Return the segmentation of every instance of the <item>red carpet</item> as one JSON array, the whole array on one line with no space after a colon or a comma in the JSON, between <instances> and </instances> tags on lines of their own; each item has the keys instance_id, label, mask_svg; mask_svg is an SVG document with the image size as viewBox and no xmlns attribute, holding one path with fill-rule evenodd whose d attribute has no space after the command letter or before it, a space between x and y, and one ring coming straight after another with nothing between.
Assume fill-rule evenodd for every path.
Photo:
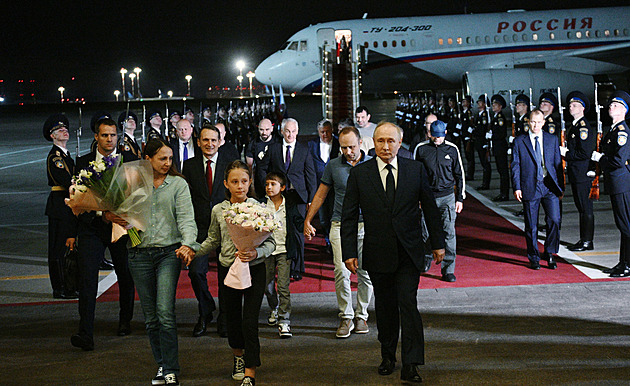
<instances>
[{"instance_id":1,"label":"red carpet","mask_svg":"<svg viewBox=\"0 0 630 386\"><path fill-rule=\"evenodd\" d=\"M529 264L526 255L525 237L522 231L471 196L467 196L463 212L458 217L456 226L458 250L455 273L458 279L454 284L441 281L440 267L433 265L429 271L422 275L420 288L439 288L547 284L603 281L608 279L592 280L571 265L559 259L557 271L546 269L544 261L539 271L534 271L528 268ZM290 287L291 293L334 292L334 277L332 257L325 253L323 237L319 237L307 243L305 248L306 262L306 271L303 280L291 283ZM178 288L178 298L193 298L194 294L186 271L182 271ZM217 294L217 282L216 265L211 265L208 277L211 294ZM118 288L116 283L98 299L102 301L118 300ZM353 283L356 286L356 276Z\"/></svg>"}]
</instances>

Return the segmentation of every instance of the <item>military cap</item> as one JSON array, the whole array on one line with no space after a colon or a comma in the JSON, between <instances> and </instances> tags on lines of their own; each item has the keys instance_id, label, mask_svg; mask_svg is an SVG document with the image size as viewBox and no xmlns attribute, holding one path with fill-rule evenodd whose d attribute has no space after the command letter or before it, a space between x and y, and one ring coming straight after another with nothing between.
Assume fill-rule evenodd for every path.
<instances>
[{"instance_id":1,"label":"military cap","mask_svg":"<svg viewBox=\"0 0 630 386\"><path fill-rule=\"evenodd\" d=\"M179 111L175 110L174 110L170 113L169 118L169 119L176 115L180 116L181 118L181 115Z\"/></svg>"},{"instance_id":2,"label":"military cap","mask_svg":"<svg viewBox=\"0 0 630 386\"><path fill-rule=\"evenodd\" d=\"M96 126L97 122L104 119L112 119L112 115L107 112L103 111L97 111L92 117L91 119L90 128L94 133L97 133Z\"/></svg>"},{"instance_id":3,"label":"military cap","mask_svg":"<svg viewBox=\"0 0 630 386\"><path fill-rule=\"evenodd\" d=\"M221 105L219 106L217 111L225 111L226 109L224 105Z\"/></svg>"},{"instance_id":4,"label":"military cap","mask_svg":"<svg viewBox=\"0 0 630 386\"><path fill-rule=\"evenodd\" d=\"M436 137L445 137L446 133L446 124L439 120L435 120L437 121L432 122L430 126L430 130L431 136Z\"/></svg>"},{"instance_id":5,"label":"military cap","mask_svg":"<svg viewBox=\"0 0 630 386\"><path fill-rule=\"evenodd\" d=\"M147 121L149 121L155 117L157 116L161 118L162 118L161 112L158 110L153 110L147 114Z\"/></svg>"},{"instance_id":6,"label":"military cap","mask_svg":"<svg viewBox=\"0 0 630 386\"><path fill-rule=\"evenodd\" d=\"M202 113L208 110L211 111L212 111L211 107L209 106L205 106L202 111Z\"/></svg>"},{"instance_id":7,"label":"military cap","mask_svg":"<svg viewBox=\"0 0 630 386\"><path fill-rule=\"evenodd\" d=\"M506 107L506 102L504 98L499 94L494 94L491 99L493 104L495 103L500 104L502 109Z\"/></svg>"},{"instance_id":8,"label":"military cap","mask_svg":"<svg viewBox=\"0 0 630 386\"><path fill-rule=\"evenodd\" d=\"M186 107L184 111L184 115L189 114L187 113L192 113L194 116L194 114L193 110L189 107Z\"/></svg>"},{"instance_id":9,"label":"military cap","mask_svg":"<svg viewBox=\"0 0 630 386\"><path fill-rule=\"evenodd\" d=\"M469 95L467 95L462 99L467 100L468 100L469 103L472 104L472 97Z\"/></svg>"},{"instance_id":10,"label":"military cap","mask_svg":"<svg viewBox=\"0 0 630 386\"><path fill-rule=\"evenodd\" d=\"M45 122L43 128L43 134L45 139L52 142L52 138L51 136L52 132L62 127L69 128L69 122L67 117L63 114L54 114L49 117Z\"/></svg>"},{"instance_id":11,"label":"military cap","mask_svg":"<svg viewBox=\"0 0 630 386\"><path fill-rule=\"evenodd\" d=\"M610 103L616 102L625 106L626 110L626 118L630 118L630 96L627 92L623 91L617 91L612 94L609 104Z\"/></svg>"},{"instance_id":12,"label":"military cap","mask_svg":"<svg viewBox=\"0 0 630 386\"><path fill-rule=\"evenodd\" d=\"M556 96L554 94L547 92L541 95L539 99L539 105L543 102L547 102L551 104L555 107L558 105L558 101Z\"/></svg>"},{"instance_id":13,"label":"military cap","mask_svg":"<svg viewBox=\"0 0 630 386\"><path fill-rule=\"evenodd\" d=\"M456 97L452 95L448 96L448 101L456 101Z\"/></svg>"},{"instance_id":14,"label":"military cap","mask_svg":"<svg viewBox=\"0 0 630 386\"><path fill-rule=\"evenodd\" d=\"M579 91L573 91L567 95L566 101L567 107L572 102L577 102L581 104L584 108L584 113L587 113L590 107L590 102L587 96L583 93Z\"/></svg>"},{"instance_id":15,"label":"military cap","mask_svg":"<svg viewBox=\"0 0 630 386\"><path fill-rule=\"evenodd\" d=\"M120 130L124 130L124 126L126 121L132 118L135 122L137 126L138 123L138 119L136 115L136 114L131 111L127 112L128 111L122 111L118 118L118 123Z\"/></svg>"},{"instance_id":16,"label":"military cap","mask_svg":"<svg viewBox=\"0 0 630 386\"><path fill-rule=\"evenodd\" d=\"M481 101L487 104L489 104L489 101L486 94L482 94L478 97L477 102Z\"/></svg>"},{"instance_id":17,"label":"military cap","mask_svg":"<svg viewBox=\"0 0 630 386\"><path fill-rule=\"evenodd\" d=\"M523 103L529 107L530 103L530 98L524 94L520 94L516 96L515 100L515 104Z\"/></svg>"}]
</instances>

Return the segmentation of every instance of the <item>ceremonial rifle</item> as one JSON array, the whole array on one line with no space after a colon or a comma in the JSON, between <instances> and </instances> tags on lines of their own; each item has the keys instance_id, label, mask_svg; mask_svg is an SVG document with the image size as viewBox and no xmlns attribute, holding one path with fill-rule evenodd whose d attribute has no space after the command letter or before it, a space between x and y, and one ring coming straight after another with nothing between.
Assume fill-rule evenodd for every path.
<instances>
[{"instance_id":1,"label":"ceremonial rifle","mask_svg":"<svg viewBox=\"0 0 630 386\"><path fill-rule=\"evenodd\" d=\"M220 105L218 101L217 100L216 106L217 104L216 108L215 119L215 124L217 124L218 123L219 115L218 116L219 111L219 107Z\"/></svg>"},{"instance_id":2,"label":"ceremonial rifle","mask_svg":"<svg viewBox=\"0 0 630 386\"><path fill-rule=\"evenodd\" d=\"M144 153L144 149L146 144L146 132L145 134L146 126L146 107L143 103L143 120L141 128L142 128L142 133L141 142L142 150Z\"/></svg>"},{"instance_id":3,"label":"ceremonial rifle","mask_svg":"<svg viewBox=\"0 0 630 386\"><path fill-rule=\"evenodd\" d=\"M564 107L562 103L561 94L561 89L559 86L557 89L558 101L560 117L561 130L560 135L560 142L561 146L565 147L567 146L566 139L566 129L564 115ZM566 161L563 156L562 163L562 175L563 181L566 185Z\"/></svg>"},{"instance_id":4,"label":"ceremonial rifle","mask_svg":"<svg viewBox=\"0 0 630 386\"><path fill-rule=\"evenodd\" d=\"M598 84L599 83L595 82L595 104L597 120L596 152L600 152L601 141L602 137L603 130L601 118L601 107L599 103L598 96ZM590 192L589 198L593 200L599 200L600 193L599 180L601 172L599 163L595 163L595 171L590 170L587 174L595 173Z\"/></svg>"},{"instance_id":5,"label":"ceremonial rifle","mask_svg":"<svg viewBox=\"0 0 630 386\"><path fill-rule=\"evenodd\" d=\"M202 107L202 103L200 100L199 117L199 126L198 128L200 131L203 125L203 116Z\"/></svg>"},{"instance_id":6,"label":"ceremonial rifle","mask_svg":"<svg viewBox=\"0 0 630 386\"><path fill-rule=\"evenodd\" d=\"M509 141L508 146L508 154L512 154L512 150L511 146L514 140L515 134L515 125L516 119L514 109L514 104L512 100L512 91L510 88L509 93L509 103L511 115L511 120L512 120L511 124L512 128L511 135L511 141ZM509 160L509 165L507 166L511 167L511 160Z\"/></svg>"},{"instance_id":7,"label":"ceremonial rifle","mask_svg":"<svg viewBox=\"0 0 630 386\"><path fill-rule=\"evenodd\" d=\"M488 103L489 101L487 95L487 93L484 93L484 103L486 104L486 108L487 120L486 127L484 131L486 135L488 132L488 128L491 122L490 115L490 107ZM491 137L490 139L486 139L488 144L487 147L486 157L487 157L489 161L492 149L492 142Z\"/></svg>"},{"instance_id":8,"label":"ceremonial rifle","mask_svg":"<svg viewBox=\"0 0 630 386\"><path fill-rule=\"evenodd\" d=\"M168 103L165 103L165 110L166 112L164 122L165 132L163 136L164 139L168 141L170 138L169 128L169 124L170 120L169 113Z\"/></svg>"},{"instance_id":9,"label":"ceremonial rifle","mask_svg":"<svg viewBox=\"0 0 630 386\"><path fill-rule=\"evenodd\" d=\"M530 112L533 111L534 107L533 102L533 98L532 89L530 86L529 91L530 107Z\"/></svg>"},{"instance_id":10,"label":"ceremonial rifle","mask_svg":"<svg viewBox=\"0 0 630 386\"><path fill-rule=\"evenodd\" d=\"M124 139L126 124L127 117L129 116L130 104L129 100L128 99L127 104L126 113L124 123L122 129L122 135L120 135L118 142L118 148L121 155L124 148Z\"/></svg>"},{"instance_id":11,"label":"ceremonial rifle","mask_svg":"<svg viewBox=\"0 0 630 386\"><path fill-rule=\"evenodd\" d=\"M82 109L80 105L79 107L79 125L76 131L77 140L76 149L76 158L78 158L80 153L80 138L82 134Z\"/></svg>"}]
</instances>

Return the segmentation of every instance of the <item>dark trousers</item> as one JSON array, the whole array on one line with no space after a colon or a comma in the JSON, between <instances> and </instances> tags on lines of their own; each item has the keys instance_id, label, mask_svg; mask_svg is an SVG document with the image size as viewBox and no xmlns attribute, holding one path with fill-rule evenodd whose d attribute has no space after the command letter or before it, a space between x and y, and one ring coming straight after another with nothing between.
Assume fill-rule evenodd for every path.
<instances>
[{"instance_id":1,"label":"dark trousers","mask_svg":"<svg viewBox=\"0 0 630 386\"><path fill-rule=\"evenodd\" d=\"M403 364L424 364L424 339L422 319L417 308L417 291L419 283L420 272L399 243L399 264L395 273L385 273L368 271L373 285L375 298L375 308L377 321L378 339L381 344L381 357L395 360L400 327L402 332L401 340L402 344L401 356Z\"/></svg>"},{"instance_id":2,"label":"dark trousers","mask_svg":"<svg viewBox=\"0 0 630 386\"><path fill-rule=\"evenodd\" d=\"M547 237L544 244L544 253L554 254L558 252L559 244L560 208L559 198L546 187L543 181L537 183L537 189L535 197L529 200L522 200L523 205L525 225L525 235L527 247L527 253L528 259L532 262L538 262L540 259L540 254L537 243L539 210L541 203L545 212L545 218L547 229L546 233Z\"/></svg>"},{"instance_id":3,"label":"dark trousers","mask_svg":"<svg viewBox=\"0 0 630 386\"><path fill-rule=\"evenodd\" d=\"M198 303L199 316L204 318L212 314L216 309L216 305L208 287L207 277L209 260L208 255L204 255L195 258L189 266L188 275Z\"/></svg>"},{"instance_id":4,"label":"dark trousers","mask_svg":"<svg viewBox=\"0 0 630 386\"><path fill-rule=\"evenodd\" d=\"M580 226L580 241L593 241L594 231L594 225L593 202L589 198L590 190L593 183L589 181L585 181L587 182L573 183L571 185L572 192L575 204L579 214Z\"/></svg>"},{"instance_id":5,"label":"dark trousers","mask_svg":"<svg viewBox=\"0 0 630 386\"><path fill-rule=\"evenodd\" d=\"M475 166L475 143L471 140L467 140L469 141L465 141L464 150L465 157L467 161L466 178L468 180L474 180Z\"/></svg>"},{"instance_id":6,"label":"dark trousers","mask_svg":"<svg viewBox=\"0 0 630 386\"><path fill-rule=\"evenodd\" d=\"M291 266L291 274L303 274L305 271L304 246L305 239L304 238L304 234L296 229L295 232L297 237L296 238L298 242L296 250L297 258L292 259ZM297 208L302 217L304 218L306 214L306 204L297 204Z\"/></svg>"},{"instance_id":7,"label":"dark trousers","mask_svg":"<svg viewBox=\"0 0 630 386\"><path fill-rule=\"evenodd\" d=\"M492 168L489 159L489 154L488 149L483 147L488 143L485 139L481 139L477 138L479 139L475 139L474 145L480 161L481 167L482 165L483 174L482 187L489 187L491 178L491 174Z\"/></svg>"},{"instance_id":8,"label":"dark trousers","mask_svg":"<svg viewBox=\"0 0 630 386\"><path fill-rule=\"evenodd\" d=\"M53 292L62 291L65 289L64 273L66 243L67 236L61 231L63 229L62 220L53 217L49 217L48 238L48 259L49 275Z\"/></svg>"},{"instance_id":9,"label":"dark trousers","mask_svg":"<svg viewBox=\"0 0 630 386\"><path fill-rule=\"evenodd\" d=\"M223 293L225 294L227 323L228 341L231 348L236 349L244 349L244 360L246 368L257 367L261 365L260 356L260 346L258 334L258 319L264 293L266 281L266 268L265 264L250 265L250 271L252 283L251 287L243 290L239 290L224 285L224 280L230 267L224 267L219 263L219 286L223 287Z\"/></svg>"},{"instance_id":10,"label":"dark trousers","mask_svg":"<svg viewBox=\"0 0 630 386\"><path fill-rule=\"evenodd\" d=\"M493 140L493 150L498 173L500 177L500 194L505 196L509 196L509 192L510 182L509 184L510 177L508 165L508 153L507 155L508 146L507 141L504 139L500 140Z\"/></svg>"},{"instance_id":11,"label":"dark trousers","mask_svg":"<svg viewBox=\"0 0 630 386\"><path fill-rule=\"evenodd\" d=\"M99 266L104 256L105 248L109 249L116 274L119 287L119 299L120 305L119 320L129 322L133 316L135 290L128 263L128 255L126 245L128 237L124 236L115 243L107 243L94 234L81 234L78 239L79 272L80 276L79 307L80 321L79 334L93 337L95 307L98 285Z\"/></svg>"},{"instance_id":12,"label":"dark trousers","mask_svg":"<svg viewBox=\"0 0 630 386\"><path fill-rule=\"evenodd\" d=\"M625 192L623 193L611 195L611 202L615 223L621 234L620 247L620 262L630 266L630 192Z\"/></svg>"}]
</instances>

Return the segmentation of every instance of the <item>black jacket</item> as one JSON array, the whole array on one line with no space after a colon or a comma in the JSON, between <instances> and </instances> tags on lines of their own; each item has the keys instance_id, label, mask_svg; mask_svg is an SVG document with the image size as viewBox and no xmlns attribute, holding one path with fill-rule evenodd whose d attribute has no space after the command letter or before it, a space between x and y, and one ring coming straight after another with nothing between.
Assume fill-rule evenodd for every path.
<instances>
[{"instance_id":1,"label":"black jacket","mask_svg":"<svg viewBox=\"0 0 630 386\"><path fill-rule=\"evenodd\" d=\"M583 117L574 125L572 124L567 130L566 140L568 150L565 156L567 163L567 172L570 183L590 182L594 179L586 175L589 170L589 165L592 153L596 148L596 140L597 134L596 129L592 128L586 119Z\"/></svg>"},{"instance_id":2,"label":"black jacket","mask_svg":"<svg viewBox=\"0 0 630 386\"><path fill-rule=\"evenodd\" d=\"M431 187L435 197L443 197L450 194L455 193L456 201L463 202L465 195L465 186L462 162L459 150L456 145L448 141L444 141L441 145L436 146L430 141L425 141L418 145L415 156L415 159L419 161L424 165L429 181Z\"/></svg>"}]
</instances>

